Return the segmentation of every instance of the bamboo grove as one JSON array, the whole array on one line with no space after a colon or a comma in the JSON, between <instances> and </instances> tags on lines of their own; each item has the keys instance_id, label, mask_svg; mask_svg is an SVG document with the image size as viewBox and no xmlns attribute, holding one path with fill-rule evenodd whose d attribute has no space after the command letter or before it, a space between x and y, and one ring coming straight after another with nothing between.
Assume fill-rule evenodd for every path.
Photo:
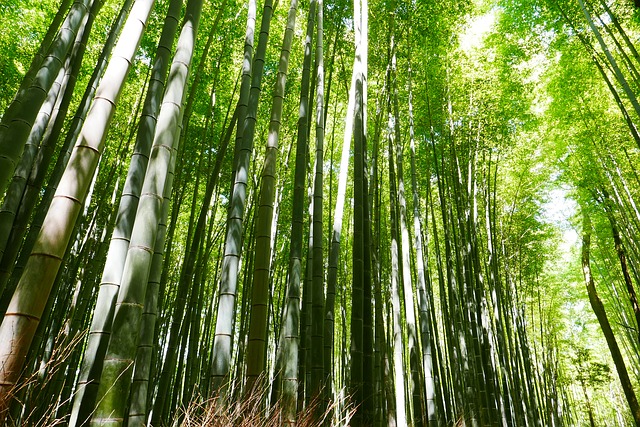
<instances>
[{"instance_id":1,"label":"bamboo grove","mask_svg":"<svg viewBox=\"0 0 640 427\"><path fill-rule=\"evenodd\" d=\"M628 0L344 1L302 0L9 0L0 4L4 30L0 37L0 191L0 425L184 425L523 426L640 425L640 308L636 291L640 278L640 177L640 101L639 10Z\"/></svg>"}]
</instances>

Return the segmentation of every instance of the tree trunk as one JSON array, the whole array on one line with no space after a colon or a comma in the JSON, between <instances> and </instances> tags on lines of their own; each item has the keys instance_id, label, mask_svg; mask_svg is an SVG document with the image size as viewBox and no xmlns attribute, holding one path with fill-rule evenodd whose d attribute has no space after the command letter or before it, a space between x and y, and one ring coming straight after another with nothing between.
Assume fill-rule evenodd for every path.
<instances>
[{"instance_id":1,"label":"tree trunk","mask_svg":"<svg viewBox=\"0 0 640 427\"><path fill-rule=\"evenodd\" d=\"M313 245L312 314L311 337L311 399L319 398L317 411L320 415L325 413L324 401L321 397L323 387L331 387L324 383L323 349L324 291L324 270L323 243L324 239L323 226L323 182L324 154L324 81L323 20L324 7L322 0L317 0L317 27L316 50L317 83L316 96L316 145L313 211Z\"/></svg>"},{"instance_id":2,"label":"tree trunk","mask_svg":"<svg viewBox=\"0 0 640 427\"><path fill-rule=\"evenodd\" d=\"M253 53L253 36L255 24L255 0L249 0L249 9L245 42L243 73L240 92L238 133L236 139L234 166L235 170L232 174L233 184L228 211L224 256L217 311L211 377L211 392L224 399L226 395L230 369L233 326L234 321L240 258L242 253L242 241L250 158L253 151L253 140L255 129L255 121L258 105L266 45L271 15L273 11L271 1L267 0L264 5L261 29L256 56L251 67L251 60Z\"/></svg>"},{"instance_id":3,"label":"tree trunk","mask_svg":"<svg viewBox=\"0 0 640 427\"><path fill-rule=\"evenodd\" d=\"M92 417L91 423L97 425L109 424L123 418L132 380L133 365L139 340L143 308L158 229L158 224L162 223L163 197L172 184L173 176L171 169L172 157L176 155L183 110L182 106L185 96L191 60L193 55L203 0L189 0L180 36L178 40L168 82L159 115L148 167L142 189L140 201L132 231L130 244L122 275L122 279L114 314L113 329L105 357L98 394L98 403L96 411Z\"/></svg>"},{"instance_id":4,"label":"tree trunk","mask_svg":"<svg viewBox=\"0 0 640 427\"><path fill-rule=\"evenodd\" d=\"M397 143L396 138L400 134L393 129L394 125L393 116L389 110L389 137L388 141L389 173L391 243L391 255L390 259L391 265L391 295L393 314L392 325L393 335L392 344L393 352L394 392L396 411L396 421L398 426L403 426L407 424L405 386L406 382L405 375L405 370L403 335L403 326L404 322L401 302L402 298L399 258L399 241L397 195L397 181L393 156L395 152Z\"/></svg>"},{"instance_id":5,"label":"tree trunk","mask_svg":"<svg viewBox=\"0 0 640 427\"><path fill-rule=\"evenodd\" d=\"M89 337L78 381L78 390L74 398L74 404L70 422L71 426L81 425L89 419L95 403L103 361L111 331L114 307L117 298L138 204L150 153L162 94L164 90L168 70L171 47L177 31L179 14L182 0L172 0L169 6L153 63L154 65L143 107L134 148L118 209L114 233L111 238L106 262L100 285L91 325L89 331Z\"/></svg>"},{"instance_id":6,"label":"tree trunk","mask_svg":"<svg viewBox=\"0 0 640 427\"><path fill-rule=\"evenodd\" d=\"M308 103L311 60L312 37L315 18L316 1L311 1L309 5L306 34L304 44L304 54L297 128L297 135L292 206L291 237L289 263L289 279L287 291L287 300L282 327L283 343L281 347L283 362L282 401L283 411L283 424L295 426L296 418L298 391L298 367L300 340L299 330L300 326L300 296L302 272L304 213L304 193L306 177L306 159L308 151Z\"/></svg>"},{"instance_id":7,"label":"tree trunk","mask_svg":"<svg viewBox=\"0 0 640 427\"><path fill-rule=\"evenodd\" d=\"M364 333L364 304L369 302L364 302L364 173L365 169L364 160L364 117L363 48L362 33L366 31L363 27L363 16L367 11L362 9L361 0L354 0L354 20L356 49L354 66L355 82L354 127L354 163L353 218L352 281L351 346L351 367L350 390L356 411L353 417L353 426L366 425L364 410L364 400L365 390L363 389L364 373L363 363L364 349L363 337Z\"/></svg>"},{"instance_id":8,"label":"tree trunk","mask_svg":"<svg viewBox=\"0 0 640 427\"><path fill-rule=\"evenodd\" d=\"M583 208L582 267L590 303L593 310L597 318L606 340L620 380L629 407L636 426L640 426L640 408L623 358L619 347L610 325L604 306L598 296L594 281L591 273L590 260L591 222L588 212Z\"/></svg>"},{"instance_id":9,"label":"tree trunk","mask_svg":"<svg viewBox=\"0 0 640 427\"><path fill-rule=\"evenodd\" d=\"M297 11L297 0L292 0L290 6L287 18L287 23L281 50L271 110L267 144L261 182L260 197L256 231L256 244L251 304L252 303L247 352L247 377L246 392L250 394L254 392L259 393L262 389L254 390L255 385L261 387L265 384L256 384L261 374L266 382L265 370L267 354L268 323L270 286L272 230L273 222L276 184L278 144L281 118L285 93L287 73Z\"/></svg>"},{"instance_id":10,"label":"tree trunk","mask_svg":"<svg viewBox=\"0 0 640 427\"><path fill-rule=\"evenodd\" d=\"M617 224L610 205L611 202L606 195L605 210L611 227L614 245L620 264L625 284L628 294L630 303L635 316L636 323L635 328L638 335L638 341L640 344L640 308L629 270L626 254Z\"/></svg>"},{"instance_id":11,"label":"tree trunk","mask_svg":"<svg viewBox=\"0 0 640 427\"><path fill-rule=\"evenodd\" d=\"M163 198L162 209L152 258L142 314L139 341L136 352L131 388L131 394L128 415L128 426L146 426L150 409L148 405L150 390L149 385L151 378L151 364L153 352L158 350L155 346L155 331L158 314L158 295L164 257L164 248L167 229L166 223L171 203L171 198L176 156L172 155L165 185Z\"/></svg>"}]
</instances>

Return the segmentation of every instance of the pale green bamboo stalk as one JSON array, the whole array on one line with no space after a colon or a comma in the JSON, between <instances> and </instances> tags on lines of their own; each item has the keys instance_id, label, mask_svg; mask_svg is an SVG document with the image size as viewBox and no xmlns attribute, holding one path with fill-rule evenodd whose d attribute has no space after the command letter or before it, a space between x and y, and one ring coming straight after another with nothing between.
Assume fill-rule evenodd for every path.
<instances>
[{"instance_id":1,"label":"pale green bamboo stalk","mask_svg":"<svg viewBox=\"0 0 640 427\"><path fill-rule=\"evenodd\" d=\"M149 162L136 215L115 309L111 336L105 357L98 393L97 408L91 420L91 425L122 425L131 387L133 367L139 340L143 309L158 230L158 224L162 222L163 198L167 184L172 185L173 177L170 171L171 159L177 149L183 105L201 12L203 0L189 0L172 65L158 120Z\"/></svg>"},{"instance_id":2,"label":"pale green bamboo stalk","mask_svg":"<svg viewBox=\"0 0 640 427\"><path fill-rule=\"evenodd\" d=\"M238 116L232 173L231 205L228 210L227 231L225 238L225 255L223 259L223 266L218 295L218 305L212 309L220 312L233 311L235 307L236 291L236 282L229 283L228 277L237 275L237 260L231 260L230 257L240 257L240 249L230 247L226 241L231 239L229 225L233 217L233 205L235 193L233 189L239 160L239 152L242 145L242 137L244 132L251 85L251 78L256 12L256 0L248 0L247 20L240 92L237 106ZM217 317L214 332L210 374L210 394L222 397L226 388L230 366L231 352L231 334L233 326L233 318L228 314L221 318ZM228 271L235 265L233 272Z\"/></svg>"},{"instance_id":3,"label":"pale green bamboo stalk","mask_svg":"<svg viewBox=\"0 0 640 427\"><path fill-rule=\"evenodd\" d=\"M411 397L409 408L409 418L416 423L415 417L421 413L420 391L423 387L419 372L419 363L415 309L410 257L410 239L407 224L407 207L405 193L403 162L403 152L401 143L400 114L399 115L396 57L395 50L392 59L392 65L394 124L396 147L396 156L398 187L397 199L398 203L398 218L400 230L401 270L400 278L402 278L404 301L404 318L407 334L407 346L409 362L411 373L410 380L407 384L407 395Z\"/></svg>"},{"instance_id":4,"label":"pale green bamboo stalk","mask_svg":"<svg viewBox=\"0 0 640 427\"><path fill-rule=\"evenodd\" d=\"M352 261L352 309L350 330L351 340L351 347L350 392L353 396L353 401L357 409L352 420L355 426L365 425L364 382L364 303L364 239L364 185L364 134L364 115L363 110L364 102L363 98L364 94L363 43L363 23L362 19L364 11L360 0L354 0L355 60L354 64L355 86L354 121L354 146L353 155L354 161L353 184L353 238Z\"/></svg>"},{"instance_id":5,"label":"pale green bamboo stalk","mask_svg":"<svg viewBox=\"0 0 640 427\"><path fill-rule=\"evenodd\" d=\"M308 103L311 67L311 56L313 29L315 18L315 0L312 0L309 5L306 34L303 47L304 51L297 130L293 196L292 207L291 234L289 265L289 277L281 338L280 354L277 359L282 361L282 390L283 424L294 425L296 421L296 416L298 393L298 367L300 340L299 332L300 326L300 302L302 267L302 254L304 203L304 192L306 176L306 158L308 151L307 137L308 133Z\"/></svg>"},{"instance_id":6,"label":"pale green bamboo stalk","mask_svg":"<svg viewBox=\"0 0 640 427\"><path fill-rule=\"evenodd\" d=\"M102 363L110 335L114 306L116 301L139 199L150 152L158 113L168 71L170 52L177 29L182 0L172 0L169 6L153 63L153 69L143 108L133 152L118 209L116 224L109 246L107 258L103 272L94 313L89 331L88 341L78 380L70 422L71 427L81 423L89 418L94 407L102 367Z\"/></svg>"},{"instance_id":7,"label":"pale green bamboo stalk","mask_svg":"<svg viewBox=\"0 0 640 427\"><path fill-rule=\"evenodd\" d=\"M149 401L149 385L153 352L158 350L155 347L155 331L158 314L158 300L161 274L164 257L164 249L167 227L167 220L170 207L175 167L177 156L174 148L165 185L161 217L158 228L145 299L141 320L140 339L136 352L135 365L131 387L131 398L128 419L128 426L142 426L146 425L150 409L146 406Z\"/></svg>"},{"instance_id":8,"label":"pale green bamboo stalk","mask_svg":"<svg viewBox=\"0 0 640 427\"><path fill-rule=\"evenodd\" d=\"M47 98L43 104L29 135L24 150L16 168L14 175L9 185L0 210L0 258L3 256L23 194L27 179L39 147L40 141L49 123L50 118L55 106L60 100L59 94L62 86L64 83L65 69L61 67L56 80L49 91ZM4 289L4 283L0 283L0 295Z\"/></svg>"},{"instance_id":9,"label":"pale green bamboo stalk","mask_svg":"<svg viewBox=\"0 0 640 427\"><path fill-rule=\"evenodd\" d=\"M74 149L55 196L45 218L41 230L0 328L0 408L7 404L9 391L19 378L27 353L67 247L102 151L113 113L153 5L154 0L138 0L133 8L96 95L94 103L83 126L79 140Z\"/></svg>"},{"instance_id":10,"label":"pale green bamboo stalk","mask_svg":"<svg viewBox=\"0 0 640 427\"><path fill-rule=\"evenodd\" d=\"M416 150L413 105L411 54L409 51L409 68L408 72L409 80L408 84L409 88L408 102L411 166L411 182L413 201L413 211L416 271L420 325L420 334L422 350L422 365L424 372L424 386L426 394L426 419L429 424L437 422L436 414L434 371L434 359L432 355L434 342L431 336L432 330L430 315L432 309L426 288L427 281L425 277L425 265L423 251L422 228L420 220L420 202L418 191L416 168ZM413 409L417 411L418 407Z\"/></svg>"},{"instance_id":11,"label":"pale green bamboo stalk","mask_svg":"<svg viewBox=\"0 0 640 427\"><path fill-rule=\"evenodd\" d=\"M324 9L322 0L317 0L316 53L316 64L317 70L316 85L316 151L313 212L313 253L312 276L312 301L311 348L311 398L319 398L319 406L317 410L319 414L324 414L326 401L320 397L323 391L323 387L332 387L324 382L323 344L324 328L324 268L323 245L324 238L323 227L323 211L324 127L324 62L323 39L324 34L323 21L323 15Z\"/></svg>"},{"instance_id":12,"label":"pale green bamboo stalk","mask_svg":"<svg viewBox=\"0 0 640 427\"><path fill-rule=\"evenodd\" d=\"M404 351L403 332L402 328L403 322L401 300L402 288L400 282L401 268L399 264L399 222L397 180L393 155L399 143L400 132L396 122L398 121L397 113L393 114L389 104L388 129L388 152L391 231L391 299L393 312L392 325L393 367L396 420L399 425L407 425L405 386L406 382L405 375L405 363L403 359ZM393 32L391 38L392 70L395 66L395 38Z\"/></svg>"},{"instance_id":13,"label":"pale green bamboo stalk","mask_svg":"<svg viewBox=\"0 0 640 427\"><path fill-rule=\"evenodd\" d=\"M211 376L213 393L218 393L219 397L224 398L230 367L232 340L240 260L242 253L242 239L250 165L261 86L270 24L273 8L271 0L266 0L264 5L258 45L252 67L251 86L242 137L240 141L236 140L236 154L237 160L235 172L235 180L233 186L228 213L224 257L217 312ZM249 47L249 36L245 45L245 63L250 56ZM241 94L244 87L244 74L241 89ZM253 39L253 31L251 31L251 42ZM248 34L250 23L248 18Z\"/></svg>"},{"instance_id":14,"label":"pale green bamboo stalk","mask_svg":"<svg viewBox=\"0 0 640 427\"><path fill-rule=\"evenodd\" d=\"M333 356L335 320L335 297L338 274L342 230L348 177L348 172L351 155L350 151L353 133L356 76L354 68L349 89L342 148L340 162L336 200L332 225L331 242L329 250L327 273L327 291L325 309L324 356L326 383L331 386L333 379Z\"/></svg>"},{"instance_id":15,"label":"pale green bamboo stalk","mask_svg":"<svg viewBox=\"0 0 640 427\"><path fill-rule=\"evenodd\" d=\"M391 262L392 266L391 277L391 296L393 311L392 325L393 361L396 419L399 425L406 425L407 421L406 415L405 382L403 355L402 325L400 289L398 243L398 232L396 208L395 174L392 157L389 160L389 170L391 186L391 221L392 225L391 238ZM392 143L390 140L389 144L391 147ZM393 151L390 146L390 153Z\"/></svg>"},{"instance_id":16,"label":"pale green bamboo stalk","mask_svg":"<svg viewBox=\"0 0 640 427\"><path fill-rule=\"evenodd\" d=\"M261 182L260 196L256 232L256 247L255 251L251 305L252 305L247 349L247 382L246 391L251 392L256 382L261 375L265 375L265 365L267 354L267 342L270 284L270 279L272 251L272 236L278 155L279 134L283 108L289 59L293 39L297 10L297 0L291 0L281 51L271 109L268 136Z\"/></svg>"}]
</instances>

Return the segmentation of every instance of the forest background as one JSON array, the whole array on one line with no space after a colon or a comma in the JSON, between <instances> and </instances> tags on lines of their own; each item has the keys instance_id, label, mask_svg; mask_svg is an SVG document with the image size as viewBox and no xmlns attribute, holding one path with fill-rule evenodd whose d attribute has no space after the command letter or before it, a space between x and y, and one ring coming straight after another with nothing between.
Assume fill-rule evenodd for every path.
<instances>
[{"instance_id":1,"label":"forest background","mask_svg":"<svg viewBox=\"0 0 640 427\"><path fill-rule=\"evenodd\" d=\"M635 292L640 281L639 161L640 13L631 0L346 1L126 0L4 0L0 5L0 193L0 417L6 425L331 425L457 425L640 426L640 309Z\"/></svg>"}]
</instances>

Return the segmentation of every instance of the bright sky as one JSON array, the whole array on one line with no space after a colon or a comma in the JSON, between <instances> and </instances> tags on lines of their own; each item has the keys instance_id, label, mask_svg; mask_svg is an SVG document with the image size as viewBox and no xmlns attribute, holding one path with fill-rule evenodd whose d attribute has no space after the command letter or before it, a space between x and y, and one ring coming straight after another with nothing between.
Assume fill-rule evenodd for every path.
<instances>
[{"instance_id":1,"label":"bright sky","mask_svg":"<svg viewBox=\"0 0 640 427\"><path fill-rule=\"evenodd\" d=\"M549 196L549 201L541 206L541 213L544 220L558 227L562 232L563 239L560 245L560 249L564 255L570 254L570 249L577 244L579 236L577 231L572 224L571 220L575 215L577 211L577 205L575 201L568 197L567 191L563 188L557 188L550 191Z\"/></svg>"},{"instance_id":2,"label":"bright sky","mask_svg":"<svg viewBox=\"0 0 640 427\"><path fill-rule=\"evenodd\" d=\"M481 47L485 37L492 29L496 20L495 9L492 9L485 14L474 17L467 25L467 30L460 38L460 44L463 51L468 52L474 49Z\"/></svg>"}]
</instances>

